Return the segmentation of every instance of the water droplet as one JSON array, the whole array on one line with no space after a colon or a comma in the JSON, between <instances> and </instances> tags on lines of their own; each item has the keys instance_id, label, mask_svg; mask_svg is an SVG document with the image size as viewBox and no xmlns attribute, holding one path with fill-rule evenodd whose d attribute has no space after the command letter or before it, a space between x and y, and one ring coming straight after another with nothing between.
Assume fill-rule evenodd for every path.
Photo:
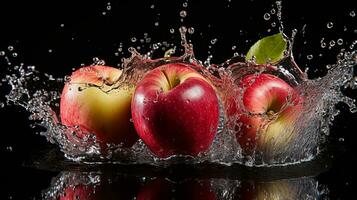
<instances>
[{"instance_id":1,"label":"water droplet","mask_svg":"<svg viewBox=\"0 0 357 200\"><path fill-rule=\"evenodd\" d=\"M273 7L270 12L270 13L274 15L276 12L276 11Z\"/></svg>"},{"instance_id":2,"label":"water droplet","mask_svg":"<svg viewBox=\"0 0 357 200\"><path fill-rule=\"evenodd\" d=\"M186 3L185 1L183 4L183 8L184 6L186 8L188 5L187 1Z\"/></svg>"},{"instance_id":3,"label":"water droplet","mask_svg":"<svg viewBox=\"0 0 357 200\"><path fill-rule=\"evenodd\" d=\"M345 141L344 140L344 138L339 138L338 140L341 142Z\"/></svg>"},{"instance_id":4,"label":"water droplet","mask_svg":"<svg viewBox=\"0 0 357 200\"><path fill-rule=\"evenodd\" d=\"M176 31L172 28L170 30L171 35L172 34Z\"/></svg>"},{"instance_id":5,"label":"water droplet","mask_svg":"<svg viewBox=\"0 0 357 200\"><path fill-rule=\"evenodd\" d=\"M107 14L104 10L102 13L102 15L106 15Z\"/></svg>"},{"instance_id":6,"label":"water droplet","mask_svg":"<svg viewBox=\"0 0 357 200\"><path fill-rule=\"evenodd\" d=\"M159 22L155 22L154 24L155 26L159 26Z\"/></svg>"},{"instance_id":7,"label":"water droplet","mask_svg":"<svg viewBox=\"0 0 357 200\"><path fill-rule=\"evenodd\" d=\"M11 51L15 50L14 49L14 47L12 46L8 46L8 50Z\"/></svg>"},{"instance_id":8,"label":"water droplet","mask_svg":"<svg viewBox=\"0 0 357 200\"><path fill-rule=\"evenodd\" d=\"M235 50L236 48L236 46L232 46L232 48L230 49Z\"/></svg>"},{"instance_id":9,"label":"water droplet","mask_svg":"<svg viewBox=\"0 0 357 200\"><path fill-rule=\"evenodd\" d=\"M27 67L30 71L34 71L35 70L35 66L31 65Z\"/></svg>"},{"instance_id":10,"label":"water droplet","mask_svg":"<svg viewBox=\"0 0 357 200\"><path fill-rule=\"evenodd\" d=\"M324 42L324 38L321 38L320 42L321 46L321 48L325 48L326 47L326 43Z\"/></svg>"},{"instance_id":11,"label":"water droplet","mask_svg":"<svg viewBox=\"0 0 357 200\"><path fill-rule=\"evenodd\" d=\"M12 54L13 57L17 57L18 54L15 52L13 53Z\"/></svg>"},{"instance_id":12,"label":"water droplet","mask_svg":"<svg viewBox=\"0 0 357 200\"><path fill-rule=\"evenodd\" d=\"M120 52L122 52L123 48L122 50L122 47L119 47L118 50Z\"/></svg>"},{"instance_id":13,"label":"water droplet","mask_svg":"<svg viewBox=\"0 0 357 200\"><path fill-rule=\"evenodd\" d=\"M211 40L211 44L215 44L217 41L217 39L215 38Z\"/></svg>"},{"instance_id":14,"label":"water droplet","mask_svg":"<svg viewBox=\"0 0 357 200\"><path fill-rule=\"evenodd\" d=\"M156 8L155 7L155 5L153 4L149 7L152 9Z\"/></svg>"},{"instance_id":15,"label":"water droplet","mask_svg":"<svg viewBox=\"0 0 357 200\"><path fill-rule=\"evenodd\" d=\"M272 27L275 27L276 25L275 21L274 23L273 21L271 24Z\"/></svg>"},{"instance_id":16,"label":"water droplet","mask_svg":"<svg viewBox=\"0 0 357 200\"><path fill-rule=\"evenodd\" d=\"M195 33L194 32L194 28L193 27L189 27L188 29L188 33L191 34Z\"/></svg>"},{"instance_id":17,"label":"water droplet","mask_svg":"<svg viewBox=\"0 0 357 200\"><path fill-rule=\"evenodd\" d=\"M265 13L264 15L264 19L267 20L269 20L271 16L270 15L269 13Z\"/></svg>"},{"instance_id":18,"label":"water droplet","mask_svg":"<svg viewBox=\"0 0 357 200\"><path fill-rule=\"evenodd\" d=\"M332 39L329 43L330 47L336 46L335 45L335 41L333 40Z\"/></svg>"},{"instance_id":19,"label":"water droplet","mask_svg":"<svg viewBox=\"0 0 357 200\"><path fill-rule=\"evenodd\" d=\"M52 49L48 49L48 52L51 53L54 51Z\"/></svg>"},{"instance_id":20,"label":"water droplet","mask_svg":"<svg viewBox=\"0 0 357 200\"><path fill-rule=\"evenodd\" d=\"M0 102L0 108L4 108L5 106L6 105L2 102Z\"/></svg>"},{"instance_id":21,"label":"water droplet","mask_svg":"<svg viewBox=\"0 0 357 200\"><path fill-rule=\"evenodd\" d=\"M357 40L355 40L351 43L350 47L351 51L357 43Z\"/></svg>"},{"instance_id":22,"label":"water droplet","mask_svg":"<svg viewBox=\"0 0 357 200\"><path fill-rule=\"evenodd\" d=\"M310 60L314 57L313 56L312 54L308 55L307 54L307 59Z\"/></svg>"},{"instance_id":23,"label":"water droplet","mask_svg":"<svg viewBox=\"0 0 357 200\"><path fill-rule=\"evenodd\" d=\"M131 42L136 42L137 41L136 37L132 37L131 40Z\"/></svg>"},{"instance_id":24,"label":"water droplet","mask_svg":"<svg viewBox=\"0 0 357 200\"><path fill-rule=\"evenodd\" d=\"M12 146L7 146L6 149L6 151L10 152L14 151L13 150Z\"/></svg>"},{"instance_id":25,"label":"water droplet","mask_svg":"<svg viewBox=\"0 0 357 200\"><path fill-rule=\"evenodd\" d=\"M187 16L187 12L185 10L181 10L183 11L180 11L180 15L183 19L184 18Z\"/></svg>"},{"instance_id":26,"label":"water droplet","mask_svg":"<svg viewBox=\"0 0 357 200\"><path fill-rule=\"evenodd\" d=\"M5 55L5 51L0 51L0 56L4 56Z\"/></svg>"},{"instance_id":27,"label":"water droplet","mask_svg":"<svg viewBox=\"0 0 357 200\"><path fill-rule=\"evenodd\" d=\"M341 38L340 37L337 41L338 46L339 45L342 45L343 43L343 39Z\"/></svg>"},{"instance_id":28,"label":"water droplet","mask_svg":"<svg viewBox=\"0 0 357 200\"><path fill-rule=\"evenodd\" d=\"M111 5L107 5L106 9L109 11L110 9L111 11Z\"/></svg>"},{"instance_id":29,"label":"water droplet","mask_svg":"<svg viewBox=\"0 0 357 200\"><path fill-rule=\"evenodd\" d=\"M333 22L328 22L327 24L327 28L330 29L333 27Z\"/></svg>"},{"instance_id":30,"label":"water droplet","mask_svg":"<svg viewBox=\"0 0 357 200\"><path fill-rule=\"evenodd\" d=\"M60 27L63 28L64 26L63 22L61 25L60 23Z\"/></svg>"},{"instance_id":31,"label":"water droplet","mask_svg":"<svg viewBox=\"0 0 357 200\"><path fill-rule=\"evenodd\" d=\"M94 57L92 60L94 61L92 62L96 62L94 63L99 62L100 59L98 57Z\"/></svg>"},{"instance_id":32,"label":"water droplet","mask_svg":"<svg viewBox=\"0 0 357 200\"><path fill-rule=\"evenodd\" d=\"M352 11L348 14L352 17L355 17L356 13L355 15L355 11Z\"/></svg>"}]
</instances>

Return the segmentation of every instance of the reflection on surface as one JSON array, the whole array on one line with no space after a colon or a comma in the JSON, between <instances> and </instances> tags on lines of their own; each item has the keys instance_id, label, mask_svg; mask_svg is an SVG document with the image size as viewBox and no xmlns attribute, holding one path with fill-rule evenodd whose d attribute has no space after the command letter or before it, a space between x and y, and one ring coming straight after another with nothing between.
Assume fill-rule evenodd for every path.
<instances>
[{"instance_id":1,"label":"reflection on surface","mask_svg":"<svg viewBox=\"0 0 357 200\"><path fill-rule=\"evenodd\" d=\"M42 199L77 200L103 200L120 199L153 200L157 199L210 200L254 200L285 200L308 199L319 199L326 194L327 188L321 187L315 179L308 177L290 179L262 181L244 180L245 181L220 178L209 178L205 179L199 178L183 178L147 177L131 175L116 174L112 174L100 172L75 172L63 171L56 177L53 180L50 187L43 192Z\"/></svg>"},{"instance_id":2,"label":"reflection on surface","mask_svg":"<svg viewBox=\"0 0 357 200\"><path fill-rule=\"evenodd\" d=\"M235 194L236 195L234 199L243 199L272 200L291 200L304 199L302 200L309 199L318 199L321 195L321 191L318 190L318 182L311 178L298 178L300 179L286 180L280 180L269 182L259 182L261 183L253 182L242 182Z\"/></svg>"},{"instance_id":3,"label":"reflection on surface","mask_svg":"<svg viewBox=\"0 0 357 200\"><path fill-rule=\"evenodd\" d=\"M139 179L135 177L117 176L112 176L108 174L104 174L97 172L61 172L58 176L54 178L51 184L50 188L43 192L43 199L77 200L82 199L87 200L96 200L103 199L101 200L122 199L133 199L137 193L140 188L140 183Z\"/></svg>"},{"instance_id":4,"label":"reflection on surface","mask_svg":"<svg viewBox=\"0 0 357 200\"><path fill-rule=\"evenodd\" d=\"M143 186L139 192L136 199L139 200L143 200L166 199L184 199L189 200L193 199L202 200L213 200L217 199L215 192L212 190L211 185L209 180L187 180L174 182L166 179L161 178L157 178L150 181Z\"/></svg>"}]
</instances>

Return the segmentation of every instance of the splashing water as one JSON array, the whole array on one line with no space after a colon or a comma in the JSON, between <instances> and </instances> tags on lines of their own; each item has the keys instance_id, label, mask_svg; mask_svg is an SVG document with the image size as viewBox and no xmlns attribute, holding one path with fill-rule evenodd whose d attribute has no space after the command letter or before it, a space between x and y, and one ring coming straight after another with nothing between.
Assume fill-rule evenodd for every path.
<instances>
[{"instance_id":1,"label":"splashing water","mask_svg":"<svg viewBox=\"0 0 357 200\"><path fill-rule=\"evenodd\" d=\"M58 117L60 94L63 84L69 81L69 77L61 78L56 78L51 75L38 72L34 66L16 65L12 67L2 81L10 86L10 92L6 95L7 103L17 105L26 109L30 114L29 120L33 121L34 125L45 129L40 134L46 137L48 141L59 146L67 158L76 161L91 163L111 162L116 163L131 163L161 165L176 163L200 163L206 161L229 165L235 163L239 163L251 166L262 166L285 165L310 160L321 151L320 146L324 143L329 132L329 126L339 111L334 106L340 102L346 103L350 108L351 112L357 112L355 101L342 94L341 90L347 87L356 88L357 83L353 68L357 63L357 53L353 42L350 49L342 51L338 56L336 64L330 65L328 74L323 77L313 80L307 79L307 74L302 72L295 62L292 53L292 47L296 30L290 38L286 37L290 46L282 60L275 65L269 64L262 66L256 64L254 59L246 61L240 56L236 56L219 65L211 64L210 59L205 62L195 59L193 45L186 40L186 32L193 34L195 29L182 26L179 31L184 52L180 57L172 57L176 52L177 47L166 42L152 44L152 49L145 54L138 53L136 49L131 47L127 50L132 54L130 58L123 59L121 66L123 73L113 86L115 88L129 82L135 84L150 70L167 63L188 63L216 86L220 100L220 123L216 137L210 149L196 157L176 155L166 159L159 159L152 154L140 139L132 148L124 148L119 145L107 144L107 148L102 149L94 134L88 134L83 138L77 136L82 134L78 127L67 127L61 124ZM304 100L300 105L301 109L291 127L274 140L268 138L264 139L268 144L266 148L255 148L253 155L246 155L237 141L236 132L244 125L238 122L241 116L236 114L230 115L227 111L233 106L242 105L243 101L240 94L245 91L238 84L245 75L252 74L258 75L263 73L275 74L293 86ZM14 58L13 47L9 45L8 52L1 51L0 54L11 67L11 58ZM277 2L277 11L271 10L271 14L277 13L279 24L279 30L283 33L283 25L281 21L281 2ZM166 50L165 57L160 59L152 59L152 55L161 48ZM93 65L105 65L104 61L96 58ZM270 20L270 13L265 13L264 20ZM69 134L77 142L69 142ZM132 43L139 40L135 37L131 37ZM186 17L187 13L180 13L180 17ZM212 39L211 44L217 43L217 39ZM280 140L284 141L283 145L276 142ZM288 100L287 107L293 102ZM175 33L174 29L170 29L170 33ZM269 117L267 113L261 117ZM273 123L276 118L266 124ZM263 138L258 135L256 140ZM323 37L321 41L326 46ZM92 85L85 85L84 89Z\"/></svg>"}]
</instances>

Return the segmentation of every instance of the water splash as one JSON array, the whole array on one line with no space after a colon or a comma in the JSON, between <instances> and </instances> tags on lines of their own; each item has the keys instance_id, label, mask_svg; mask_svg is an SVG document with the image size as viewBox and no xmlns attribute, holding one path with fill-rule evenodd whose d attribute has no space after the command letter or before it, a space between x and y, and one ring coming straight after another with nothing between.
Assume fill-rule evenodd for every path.
<instances>
[{"instance_id":1,"label":"water splash","mask_svg":"<svg viewBox=\"0 0 357 200\"><path fill-rule=\"evenodd\" d=\"M306 74L296 64L292 53L293 41L297 31L293 30L291 37L284 36L288 41L289 46L284 58L278 63L271 63L265 66L260 66L254 63L254 59L246 62L242 56L236 55L220 65L211 64L211 57L204 62L195 58L193 45L187 41L187 33L194 34L194 29L183 26L176 32L180 34L182 48L185 52L180 56L173 56L179 48L167 42L151 43L151 39L145 33L143 39L132 37L131 42L150 43L152 48L144 54L139 53L137 49L132 47L128 49L132 56L122 60L120 66L124 74L110 87L114 89L126 83L136 84L146 72L161 65L169 63L187 63L211 81L219 91L220 105L220 125L214 141L209 151L194 157L177 155L166 159L157 159L140 139L132 148L124 148L119 145L108 144L104 151L97 141L94 134L84 134L88 137L78 137L82 131L77 127L69 128L61 124L58 116L60 92L64 83L69 81L68 77L60 78L37 71L34 66L12 65L11 60L17 57L12 46L8 47L7 51L0 51L0 56L4 58L8 65L12 67L3 79L3 83L10 86L10 92L6 95L7 103L17 105L26 109L30 114L29 120L33 121L34 126L44 128L40 134L46 137L48 141L59 146L68 159L89 163L100 163L104 162L121 163L133 163L159 165L178 163L194 164L208 161L228 165L239 163L251 166L262 166L285 165L311 160L321 151L320 146L326 141L326 137L329 133L329 127L335 116L340 112L334 107L337 103L342 102L347 104L352 112L356 112L357 108L354 100L345 96L341 91L347 87L357 88L357 79L354 75L354 67L357 63L355 46L357 42L353 41L350 45L350 50L344 50L338 55L336 64L329 65L329 72L323 77L312 80L308 79ZM258 75L263 73L273 74L283 79L296 89L304 99L301 112L293 126L294 137L282 149L272 143L270 149L259 149L252 155L246 156L237 141L235 132L244 125L237 122L240 115L228 115L227 110L232 107L232 98L235 105L242 105L242 99L236 96L243 92L238 83L245 75L252 74ZM276 14L278 18L279 28L283 33L284 28L281 19L281 3L280 0L277 4L277 10L273 9L264 15L264 20L269 20L267 16ZM165 50L165 58L153 59L155 51ZM321 48L328 46L332 48L335 44L321 38ZM92 65L105 65L104 61L94 57ZM124 47L121 42L118 52L123 52ZM76 141L72 143L67 139L69 135ZM210 41L213 46L218 40L214 38ZM348 43L339 39L336 44ZM170 29L170 33L174 34L176 30ZM92 87L90 84L84 87Z\"/></svg>"}]
</instances>

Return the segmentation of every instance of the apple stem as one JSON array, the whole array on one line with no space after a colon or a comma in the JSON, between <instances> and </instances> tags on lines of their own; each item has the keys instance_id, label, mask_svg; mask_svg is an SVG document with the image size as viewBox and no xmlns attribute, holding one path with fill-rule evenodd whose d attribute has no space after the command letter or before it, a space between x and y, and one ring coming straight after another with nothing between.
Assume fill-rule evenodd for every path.
<instances>
[{"instance_id":1,"label":"apple stem","mask_svg":"<svg viewBox=\"0 0 357 200\"><path fill-rule=\"evenodd\" d=\"M274 118L275 112L273 110L270 110L266 113L268 117L270 120L273 116Z\"/></svg>"},{"instance_id":2,"label":"apple stem","mask_svg":"<svg viewBox=\"0 0 357 200\"><path fill-rule=\"evenodd\" d=\"M169 85L170 90L172 87L170 80L168 76L164 70L161 70L161 71L164 75Z\"/></svg>"}]
</instances>

